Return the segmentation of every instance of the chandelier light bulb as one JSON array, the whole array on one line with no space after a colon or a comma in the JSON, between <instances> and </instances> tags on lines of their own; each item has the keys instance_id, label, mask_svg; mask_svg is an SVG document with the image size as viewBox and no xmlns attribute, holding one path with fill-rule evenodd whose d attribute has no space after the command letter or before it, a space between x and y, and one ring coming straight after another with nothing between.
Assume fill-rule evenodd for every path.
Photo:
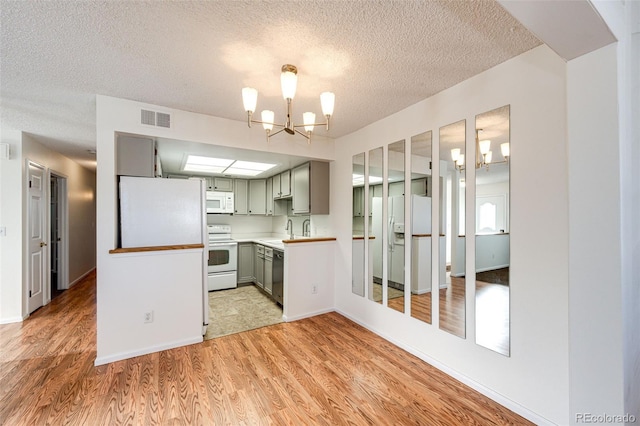
<instances>
[{"instance_id":1,"label":"chandelier light bulb","mask_svg":"<svg viewBox=\"0 0 640 426\"><path fill-rule=\"evenodd\" d=\"M315 117L315 113L311 112L304 112L303 117L304 127L306 132L312 132L314 129Z\"/></svg>"},{"instance_id":2,"label":"chandelier light bulb","mask_svg":"<svg viewBox=\"0 0 640 426\"><path fill-rule=\"evenodd\" d=\"M295 66L288 64L282 66L281 81L281 86L283 97L285 100L294 98L296 93L297 83L297 69Z\"/></svg>"},{"instance_id":3,"label":"chandelier light bulb","mask_svg":"<svg viewBox=\"0 0 640 426\"><path fill-rule=\"evenodd\" d=\"M500 146L501 148L501 152L504 158L507 159L510 155L510 146L508 142L504 143L503 142Z\"/></svg>"},{"instance_id":4,"label":"chandelier light bulb","mask_svg":"<svg viewBox=\"0 0 640 426\"><path fill-rule=\"evenodd\" d=\"M464 165L464 154L460 154L456 162L457 165L461 167L462 166Z\"/></svg>"},{"instance_id":5,"label":"chandelier light bulb","mask_svg":"<svg viewBox=\"0 0 640 426\"><path fill-rule=\"evenodd\" d=\"M454 148L456 149L451 149L451 155L452 161L457 162L458 159L460 155L461 150L458 148Z\"/></svg>"},{"instance_id":6,"label":"chandelier light bulb","mask_svg":"<svg viewBox=\"0 0 640 426\"><path fill-rule=\"evenodd\" d=\"M273 124L275 116L274 111L268 110L263 110L261 114L262 121L263 127L266 130L271 131L273 128Z\"/></svg>"},{"instance_id":7,"label":"chandelier light bulb","mask_svg":"<svg viewBox=\"0 0 640 426\"><path fill-rule=\"evenodd\" d=\"M335 94L331 92L323 92L320 96L323 114L326 116L330 116L333 115L335 100Z\"/></svg>"},{"instance_id":8,"label":"chandelier light bulb","mask_svg":"<svg viewBox=\"0 0 640 426\"><path fill-rule=\"evenodd\" d=\"M257 99L258 93L256 89L250 87L246 87L242 89L242 95L244 108L246 112L254 113L256 108L257 103Z\"/></svg>"},{"instance_id":9,"label":"chandelier light bulb","mask_svg":"<svg viewBox=\"0 0 640 426\"><path fill-rule=\"evenodd\" d=\"M492 151L489 151L485 156L485 163L487 164L491 163L492 159Z\"/></svg>"},{"instance_id":10,"label":"chandelier light bulb","mask_svg":"<svg viewBox=\"0 0 640 426\"><path fill-rule=\"evenodd\" d=\"M490 140L483 140L479 142L480 148L480 152L482 155L486 155L490 150L491 142Z\"/></svg>"}]
</instances>

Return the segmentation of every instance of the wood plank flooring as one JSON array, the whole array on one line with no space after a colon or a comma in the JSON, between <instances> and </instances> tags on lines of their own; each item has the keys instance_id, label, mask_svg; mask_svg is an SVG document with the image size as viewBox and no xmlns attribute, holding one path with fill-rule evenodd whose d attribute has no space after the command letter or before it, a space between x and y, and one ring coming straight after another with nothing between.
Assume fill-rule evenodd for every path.
<instances>
[{"instance_id":1,"label":"wood plank flooring","mask_svg":"<svg viewBox=\"0 0 640 426\"><path fill-rule=\"evenodd\" d=\"M503 407L340 315L332 313L290 323L285 323L215 339L198 344L95 367L95 275L91 275L20 324L0 325L0 425L146 425L211 424L362 425L394 424L457 425L532 424Z\"/></svg>"}]
</instances>

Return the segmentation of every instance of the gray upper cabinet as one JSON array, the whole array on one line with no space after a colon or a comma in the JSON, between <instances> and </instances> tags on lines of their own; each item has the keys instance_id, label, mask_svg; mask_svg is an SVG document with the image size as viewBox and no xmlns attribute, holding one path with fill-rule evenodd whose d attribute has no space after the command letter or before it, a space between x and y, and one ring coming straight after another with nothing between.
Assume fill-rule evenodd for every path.
<instances>
[{"instance_id":1,"label":"gray upper cabinet","mask_svg":"<svg viewBox=\"0 0 640 426\"><path fill-rule=\"evenodd\" d=\"M291 170L285 171L272 177L272 191L273 199L287 198L291 196Z\"/></svg>"},{"instance_id":2,"label":"gray upper cabinet","mask_svg":"<svg viewBox=\"0 0 640 426\"><path fill-rule=\"evenodd\" d=\"M256 215L264 215L267 213L266 208L266 179L258 179L254 180L249 180L249 214Z\"/></svg>"},{"instance_id":3,"label":"gray upper cabinet","mask_svg":"<svg viewBox=\"0 0 640 426\"><path fill-rule=\"evenodd\" d=\"M271 177L267 179L266 180L266 215L270 216L274 215L274 210L273 185L273 178Z\"/></svg>"},{"instance_id":4,"label":"gray upper cabinet","mask_svg":"<svg viewBox=\"0 0 640 426\"><path fill-rule=\"evenodd\" d=\"M234 214L243 215L248 214L248 181L245 179L234 179Z\"/></svg>"},{"instance_id":5,"label":"gray upper cabinet","mask_svg":"<svg viewBox=\"0 0 640 426\"><path fill-rule=\"evenodd\" d=\"M291 188L291 172L292 171L288 170L286 171L281 173L280 176L280 196L283 197L287 197L292 195Z\"/></svg>"},{"instance_id":6,"label":"gray upper cabinet","mask_svg":"<svg viewBox=\"0 0 640 426\"><path fill-rule=\"evenodd\" d=\"M156 159L155 142L152 138L129 136L119 135L116 144L116 174L119 175L143 177L156 177L155 167Z\"/></svg>"},{"instance_id":7,"label":"gray upper cabinet","mask_svg":"<svg viewBox=\"0 0 640 426\"><path fill-rule=\"evenodd\" d=\"M213 178L213 186L212 190L217 191L229 192L233 192L234 190L233 179L229 178L228 178L217 177Z\"/></svg>"},{"instance_id":8,"label":"gray upper cabinet","mask_svg":"<svg viewBox=\"0 0 640 426\"><path fill-rule=\"evenodd\" d=\"M292 169L292 206L293 214L329 214L329 163L316 161L312 161Z\"/></svg>"}]
</instances>

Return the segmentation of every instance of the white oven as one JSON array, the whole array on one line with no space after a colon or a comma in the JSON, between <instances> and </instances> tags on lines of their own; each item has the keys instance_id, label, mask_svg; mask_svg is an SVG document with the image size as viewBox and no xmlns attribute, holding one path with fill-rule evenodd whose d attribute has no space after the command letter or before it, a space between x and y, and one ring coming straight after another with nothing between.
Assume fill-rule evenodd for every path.
<instances>
[{"instance_id":1,"label":"white oven","mask_svg":"<svg viewBox=\"0 0 640 426\"><path fill-rule=\"evenodd\" d=\"M231 229L229 225L208 225L207 227L209 236L208 245L207 279L209 291L233 288L237 287L237 242L230 239Z\"/></svg>"},{"instance_id":2,"label":"white oven","mask_svg":"<svg viewBox=\"0 0 640 426\"><path fill-rule=\"evenodd\" d=\"M228 192L206 191L206 212L209 214L234 214L234 195L232 192Z\"/></svg>"}]
</instances>

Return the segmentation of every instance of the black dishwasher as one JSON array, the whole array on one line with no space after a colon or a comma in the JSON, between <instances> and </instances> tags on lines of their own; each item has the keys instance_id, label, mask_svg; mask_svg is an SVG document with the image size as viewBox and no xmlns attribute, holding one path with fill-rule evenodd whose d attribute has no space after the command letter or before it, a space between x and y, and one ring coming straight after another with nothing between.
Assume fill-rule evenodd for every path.
<instances>
[{"instance_id":1,"label":"black dishwasher","mask_svg":"<svg viewBox=\"0 0 640 426\"><path fill-rule=\"evenodd\" d=\"M272 278L273 282L272 293L272 297L283 307L283 276L284 256L284 252L280 250L274 249L273 251Z\"/></svg>"}]
</instances>

